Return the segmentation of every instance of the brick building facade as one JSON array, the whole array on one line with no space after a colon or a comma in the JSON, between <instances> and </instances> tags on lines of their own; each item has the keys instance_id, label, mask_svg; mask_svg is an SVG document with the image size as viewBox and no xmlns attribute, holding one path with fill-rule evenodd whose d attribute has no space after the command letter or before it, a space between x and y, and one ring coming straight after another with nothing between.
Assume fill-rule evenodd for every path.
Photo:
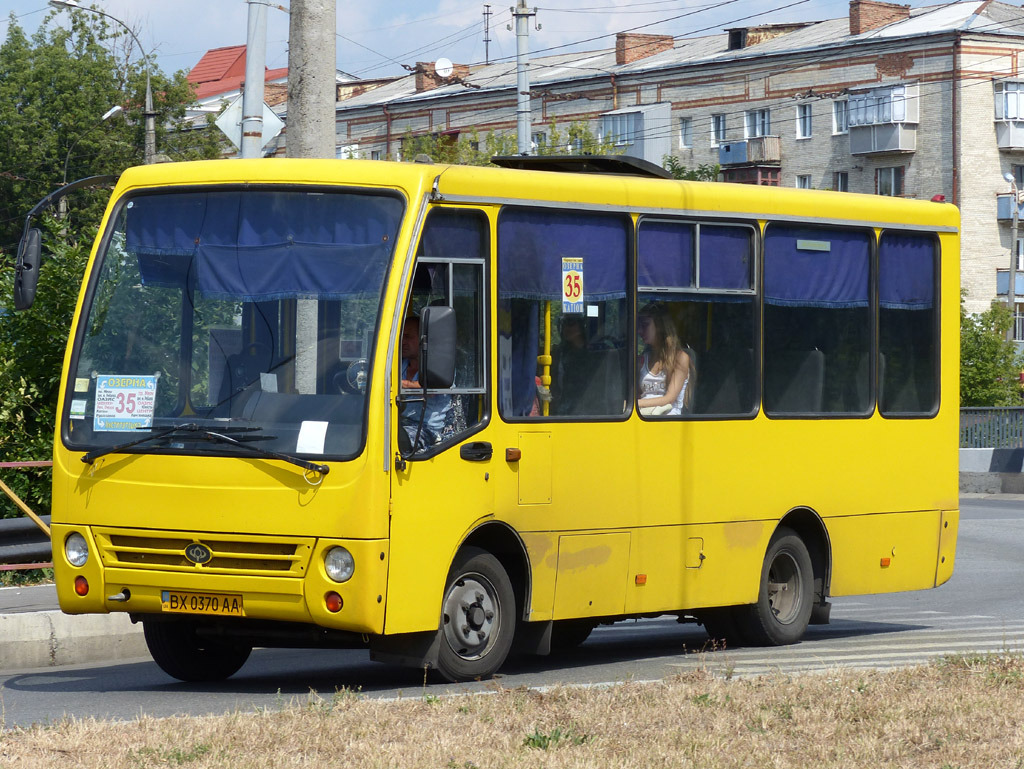
<instances>
[{"instance_id":1,"label":"brick building facade","mask_svg":"<svg viewBox=\"0 0 1024 769\"><path fill-rule=\"evenodd\" d=\"M1003 175L1011 172L1024 189L1024 9L992 0L974 0L918 9L870 0L852 0L848 17L826 21L729 29L720 34L691 39L620 33L614 49L534 58L530 66L533 142L544 144L553 124L563 136L571 122L583 121L627 152L660 164L671 153L686 167L720 164L724 180L931 199L938 194L962 209L962 280L969 312L982 311L997 295L1000 270L1004 297L1010 254L1009 200L1004 202L997 219L997 197L1011 190ZM371 90L350 89L337 103L338 156L395 158L406 134L516 133L515 61L485 65L457 66L449 77L440 77L431 64L420 64L411 76L376 82Z\"/></svg>"}]
</instances>

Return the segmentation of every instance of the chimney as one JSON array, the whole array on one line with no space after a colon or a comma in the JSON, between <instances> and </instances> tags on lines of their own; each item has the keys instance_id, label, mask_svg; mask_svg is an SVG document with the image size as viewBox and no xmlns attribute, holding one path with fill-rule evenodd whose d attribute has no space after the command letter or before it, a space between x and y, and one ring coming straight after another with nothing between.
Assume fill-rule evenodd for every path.
<instances>
[{"instance_id":1,"label":"chimney","mask_svg":"<svg viewBox=\"0 0 1024 769\"><path fill-rule=\"evenodd\" d=\"M896 22L909 19L910 13L910 6L881 2L877 0L851 0L849 13L850 35L857 35Z\"/></svg>"},{"instance_id":2,"label":"chimney","mask_svg":"<svg viewBox=\"0 0 1024 769\"><path fill-rule=\"evenodd\" d=\"M668 50L672 50L674 46L674 40L673 36L648 34L628 33L621 32L616 35L616 65L628 64Z\"/></svg>"},{"instance_id":3,"label":"chimney","mask_svg":"<svg viewBox=\"0 0 1024 769\"><path fill-rule=\"evenodd\" d=\"M444 78L437 74L434 62L417 62L415 70L415 92L422 92L432 90L440 86L448 84L460 78L464 78L470 74L469 66L462 64L454 64L452 74Z\"/></svg>"}]
</instances>

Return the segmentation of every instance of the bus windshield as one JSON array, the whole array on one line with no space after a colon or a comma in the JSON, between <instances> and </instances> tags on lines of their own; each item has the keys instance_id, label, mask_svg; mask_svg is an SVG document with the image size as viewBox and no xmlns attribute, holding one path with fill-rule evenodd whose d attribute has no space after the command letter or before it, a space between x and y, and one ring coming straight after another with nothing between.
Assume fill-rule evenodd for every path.
<instances>
[{"instance_id":1,"label":"bus windshield","mask_svg":"<svg viewBox=\"0 0 1024 769\"><path fill-rule=\"evenodd\" d=\"M358 456L365 437L366 394L372 372L369 365L384 283L405 206L400 195L356 190L241 188L192 190L138 194L121 201L98 254L83 309L86 319L75 342L62 422L64 440L71 448L96 450L153 435L133 450L150 452L247 454L243 445L202 439L211 430L268 451L342 459ZM202 429L172 431L158 441L156 433L186 423Z\"/></svg>"}]
</instances>

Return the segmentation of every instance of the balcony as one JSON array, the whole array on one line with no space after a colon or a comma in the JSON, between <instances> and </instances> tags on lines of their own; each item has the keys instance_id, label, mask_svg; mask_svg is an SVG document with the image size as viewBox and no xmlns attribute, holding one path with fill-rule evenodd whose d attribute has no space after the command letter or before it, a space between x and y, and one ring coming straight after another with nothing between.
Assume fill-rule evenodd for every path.
<instances>
[{"instance_id":1,"label":"balcony","mask_svg":"<svg viewBox=\"0 0 1024 769\"><path fill-rule=\"evenodd\" d=\"M781 148L779 136L764 136L733 142L719 144L719 163L722 167L748 165L776 165L781 163Z\"/></svg>"},{"instance_id":2,"label":"balcony","mask_svg":"<svg viewBox=\"0 0 1024 769\"><path fill-rule=\"evenodd\" d=\"M916 152L916 138L917 126L898 123L886 124L880 124L850 127L849 132L851 154L907 153Z\"/></svg>"},{"instance_id":3,"label":"balcony","mask_svg":"<svg viewBox=\"0 0 1024 769\"><path fill-rule=\"evenodd\" d=\"M1010 222L1013 218L1013 193L1003 193L996 196L997 202L997 221L1004 222ZM1024 222L1024 203L1018 203L1018 217L1019 221Z\"/></svg>"},{"instance_id":4,"label":"balcony","mask_svg":"<svg viewBox=\"0 0 1024 769\"><path fill-rule=\"evenodd\" d=\"M1024 121L1018 120L996 120L995 125L996 129L997 147L1001 150L1020 150L1024 149Z\"/></svg>"}]
</instances>

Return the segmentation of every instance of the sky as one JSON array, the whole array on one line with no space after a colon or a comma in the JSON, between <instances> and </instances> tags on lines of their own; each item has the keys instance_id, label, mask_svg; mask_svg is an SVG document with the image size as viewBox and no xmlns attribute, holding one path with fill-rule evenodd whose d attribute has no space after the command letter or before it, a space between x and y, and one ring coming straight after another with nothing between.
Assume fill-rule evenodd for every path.
<instances>
[{"instance_id":1,"label":"sky","mask_svg":"<svg viewBox=\"0 0 1024 769\"><path fill-rule=\"evenodd\" d=\"M464 64L515 59L515 33L506 28L512 22L511 7L516 0L490 0L490 44L484 42L484 1L475 0L337 0L337 68L360 78L395 76L406 73L402 66L445 58ZM534 0L540 4L530 26L529 47L532 55L613 48L615 32L627 30L680 37L713 34L729 27L803 20L812 21L847 16L849 0ZM244 0L79 0L84 5L94 5L132 26L146 51L155 52L159 67L166 73L191 69L208 49L246 43L248 3ZM290 0L268 0L266 65L270 68L287 67L288 15L284 9ZM44 0L0 0L0 39L8 35L11 13L25 32L31 35L52 10ZM940 0L909 0L913 7L939 4ZM69 11L59 11L54 18L58 24Z\"/></svg>"}]
</instances>

